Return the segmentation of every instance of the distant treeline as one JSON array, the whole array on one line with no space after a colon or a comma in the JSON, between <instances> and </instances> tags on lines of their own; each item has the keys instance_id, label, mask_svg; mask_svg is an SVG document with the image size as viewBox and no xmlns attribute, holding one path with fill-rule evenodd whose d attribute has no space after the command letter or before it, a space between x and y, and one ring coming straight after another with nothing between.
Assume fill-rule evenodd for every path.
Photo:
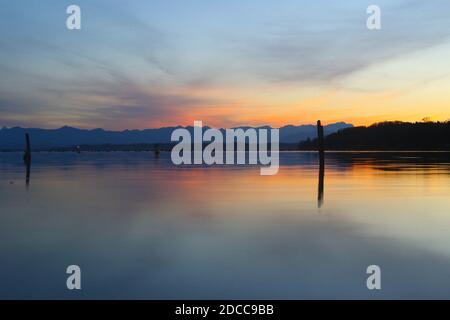
<instances>
[{"instance_id":1,"label":"distant treeline","mask_svg":"<svg viewBox=\"0 0 450 320\"><path fill-rule=\"evenodd\" d=\"M367 127L363 126L344 129L326 136L324 142L325 148L329 150L434 150L438 151L441 150L450 151L450 121L444 122L418 122L414 123L395 121L397 122L385 122L377 123ZM307 140L299 143L299 150L315 150L317 147L317 139Z\"/></svg>"}]
</instances>

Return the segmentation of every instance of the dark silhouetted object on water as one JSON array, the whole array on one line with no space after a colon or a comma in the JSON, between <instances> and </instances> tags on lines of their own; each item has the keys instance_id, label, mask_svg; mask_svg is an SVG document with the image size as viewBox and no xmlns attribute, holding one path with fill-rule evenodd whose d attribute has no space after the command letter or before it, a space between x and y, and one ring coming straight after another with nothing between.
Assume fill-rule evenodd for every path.
<instances>
[{"instance_id":1,"label":"dark silhouetted object on water","mask_svg":"<svg viewBox=\"0 0 450 320\"><path fill-rule=\"evenodd\" d=\"M27 134L26 132L25 137L26 146L23 158L24 162L27 163L31 162L31 153L30 140L28 132Z\"/></svg>"},{"instance_id":2,"label":"dark silhouetted object on water","mask_svg":"<svg viewBox=\"0 0 450 320\"><path fill-rule=\"evenodd\" d=\"M23 158L24 162L26 166L26 183L27 187L29 185L30 177L31 157L31 151L30 138L28 133L26 133L25 136L26 147Z\"/></svg>"}]
</instances>

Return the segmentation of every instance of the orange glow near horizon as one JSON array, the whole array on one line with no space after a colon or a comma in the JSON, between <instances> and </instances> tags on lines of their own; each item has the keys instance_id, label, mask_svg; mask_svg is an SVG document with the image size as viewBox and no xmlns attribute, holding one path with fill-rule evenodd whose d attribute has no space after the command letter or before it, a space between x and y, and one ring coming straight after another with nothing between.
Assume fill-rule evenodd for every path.
<instances>
[{"instance_id":1,"label":"orange glow near horizon","mask_svg":"<svg viewBox=\"0 0 450 320\"><path fill-rule=\"evenodd\" d=\"M144 122L142 128L180 125L185 126L193 125L194 121L203 121L204 125L212 127L258 126L267 125L274 127L280 127L288 125L314 124L319 119L325 124L340 122L347 122L356 126L367 125L384 121L409 121L413 122L428 118L433 121L447 121L450 117L450 100L445 91L445 85L439 87L425 88L412 91L399 90L375 92L355 92L348 90L328 90L300 89L267 88L259 95L256 89L238 88L225 88L209 90L188 90L178 93L186 96L213 100L215 96L226 97L221 102L200 106L192 105L171 116L164 121L156 120Z\"/></svg>"}]
</instances>

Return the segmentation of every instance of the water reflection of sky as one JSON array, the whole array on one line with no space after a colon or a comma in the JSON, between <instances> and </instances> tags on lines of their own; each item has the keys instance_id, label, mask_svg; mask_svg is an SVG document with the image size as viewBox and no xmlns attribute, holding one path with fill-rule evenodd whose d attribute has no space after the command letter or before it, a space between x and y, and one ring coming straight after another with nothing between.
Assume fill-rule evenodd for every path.
<instances>
[{"instance_id":1,"label":"water reflection of sky","mask_svg":"<svg viewBox=\"0 0 450 320\"><path fill-rule=\"evenodd\" d=\"M21 154L0 154L0 231L4 237L0 247L2 257L0 297L37 298L286 298L450 298L450 215L450 156L443 153L412 154L408 153L328 153L326 157L324 205L317 208L318 160L316 153L282 153L280 173L275 176L259 176L259 167L176 167L170 164L170 155L163 153L158 160L150 153L37 154L33 156L30 186L25 187L25 169L20 162ZM82 293L67 292L65 288L65 267L70 264L80 264L83 276ZM365 269L372 263L382 267L382 292L369 292L365 286Z\"/></svg>"}]
</instances>

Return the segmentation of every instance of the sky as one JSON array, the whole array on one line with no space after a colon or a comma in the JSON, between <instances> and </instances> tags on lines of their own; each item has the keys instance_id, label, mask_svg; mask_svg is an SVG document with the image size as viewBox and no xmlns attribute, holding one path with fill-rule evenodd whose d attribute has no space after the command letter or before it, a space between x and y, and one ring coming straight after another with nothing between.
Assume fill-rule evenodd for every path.
<instances>
[{"instance_id":1,"label":"sky","mask_svg":"<svg viewBox=\"0 0 450 320\"><path fill-rule=\"evenodd\" d=\"M70 0L0 0L0 126L56 128L66 125L83 128L138 129L178 125L192 125L195 119L213 127L229 127L241 125L270 125L275 127L313 123L320 118L325 124L340 121L361 125L390 120L419 121L426 117L442 121L450 119L450 2L446 0L315 0L226 0ZM66 25L66 7L76 3L81 9L81 30L67 30ZM381 7L381 30L368 30L366 9L371 3Z\"/></svg>"}]
</instances>

